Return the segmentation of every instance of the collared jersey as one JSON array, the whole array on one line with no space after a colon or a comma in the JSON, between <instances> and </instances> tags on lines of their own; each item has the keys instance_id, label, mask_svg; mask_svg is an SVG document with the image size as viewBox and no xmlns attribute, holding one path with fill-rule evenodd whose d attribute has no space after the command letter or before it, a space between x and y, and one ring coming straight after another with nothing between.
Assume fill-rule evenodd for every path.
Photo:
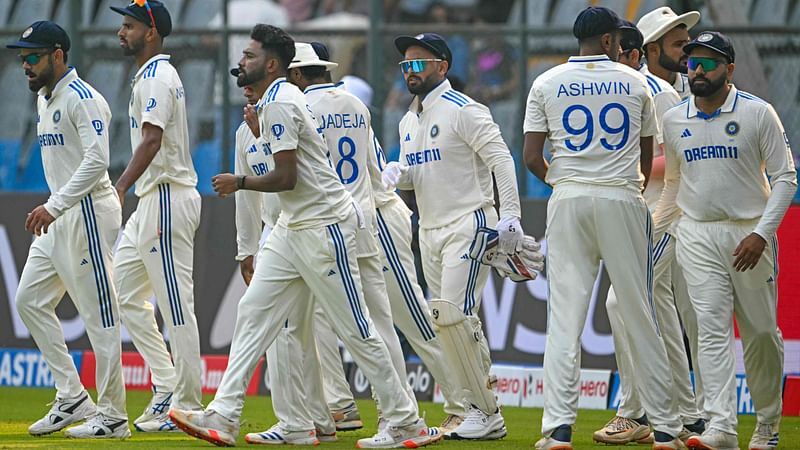
<instances>
[{"instance_id":1,"label":"collared jersey","mask_svg":"<svg viewBox=\"0 0 800 450\"><path fill-rule=\"evenodd\" d=\"M658 131L651 92L644 75L627 66L611 61L606 55L572 56L567 62L551 69L541 75L533 82L528 98L523 132L546 132L552 147L552 157L546 180L551 186L566 181L593 184L631 187L640 191L644 179L640 166L640 136L655 136Z\"/></svg>"},{"instance_id":2,"label":"collared jersey","mask_svg":"<svg viewBox=\"0 0 800 450\"><path fill-rule=\"evenodd\" d=\"M421 228L437 228L442 227L478 209L494 204L493 195L492 173L480 153L488 143L502 139L499 129L487 107L476 102L464 94L453 89L448 81L444 80L421 101L416 96L409 110L400 122L399 129L401 149L399 162L409 167L407 174L410 184L397 186L415 190Z\"/></svg>"},{"instance_id":3,"label":"collared jersey","mask_svg":"<svg viewBox=\"0 0 800 450\"><path fill-rule=\"evenodd\" d=\"M659 131L656 137L656 141L657 145L654 146L653 153L654 158L663 155L663 129L661 122L665 113L682 100L672 85L665 80L650 73L647 66L643 64L638 71L645 76L652 95L655 112L656 121L659 126ZM653 211L664 186L663 178L656 178L651 176L647 186L643 194L647 204Z\"/></svg>"},{"instance_id":4,"label":"collared jersey","mask_svg":"<svg viewBox=\"0 0 800 450\"><path fill-rule=\"evenodd\" d=\"M770 185L783 181L796 185L796 173L787 135L773 107L764 101L732 86L724 103L718 111L709 116L696 108L693 95L668 111L664 118L666 162L665 180L681 179L676 202L679 208L689 217L697 221L746 220L760 217L763 213L771 191Z\"/></svg>"},{"instance_id":5,"label":"collared jersey","mask_svg":"<svg viewBox=\"0 0 800 450\"><path fill-rule=\"evenodd\" d=\"M163 133L160 149L140 178L136 181L135 194L140 197L154 189L158 184L169 183L192 187L197 185L197 176L191 159L184 88L176 70L169 62L170 55L160 54L153 57L140 67L133 79L131 99L129 109L132 148L135 153L142 140L142 124L149 123L162 129Z\"/></svg>"},{"instance_id":6,"label":"collared jersey","mask_svg":"<svg viewBox=\"0 0 800 450\"><path fill-rule=\"evenodd\" d=\"M341 182L359 204L364 214L365 222L374 231L376 217L375 212L375 202L373 196L369 171L369 154L373 148L371 121L370 112L362 101L336 84L327 83L309 86L304 92L310 108L324 137L330 161Z\"/></svg>"},{"instance_id":7,"label":"collared jersey","mask_svg":"<svg viewBox=\"0 0 800 450\"><path fill-rule=\"evenodd\" d=\"M109 148L108 125L111 120L111 113L105 98L91 86L80 78L73 67L56 83L48 98L45 88L40 89L37 101L37 139L40 146L45 177L51 194L44 207L52 216L57 217L67 209L75 205L90 192L112 187L106 170L109 163Z\"/></svg>"},{"instance_id":8,"label":"collared jersey","mask_svg":"<svg viewBox=\"0 0 800 450\"><path fill-rule=\"evenodd\" d=\"M303 93L294 85L279 77L268 88L258 105L258 112L261 135L258 140L260 145L266 145L268 167L274 167L274 154L283 151L296 150L297 166L297 180L293 190L278 192L281 210L277 224L290 229L300 229L325 226L346 219L351 212L353 199L344 187L335 171L331 166L327 154L327 148Z\"/></svg>"},{"instance_id":9,"label":"collared jersey","mask_svg":"<svg viewBox=\"0 0 800 450\"><path fill-rule=\"evenodd\" d=\"M680 96L682 100L688 98L691 94L690 86L687 74L683 73L676 73L676 78L672 86Z\"/></svg>"},{"instance_id":10,"label":"collared jersey","mask_svg":"<svg viewBox=\"0 0 800 450\"><path fill-rule=\"evenodd\" d=\"M259 249L259 242L263 223L273 229L280 213L279 200L276 193L269 193L247 190L238 190L235 195L236 202L237 260L242 260L257 253ZM263 175L269 171L266 148L262 145L258 145L255 137L246 123L242 122L236 132L235 145L236 152L235 171L237 175L254 176Z\"/></svg>"}]
</instances>

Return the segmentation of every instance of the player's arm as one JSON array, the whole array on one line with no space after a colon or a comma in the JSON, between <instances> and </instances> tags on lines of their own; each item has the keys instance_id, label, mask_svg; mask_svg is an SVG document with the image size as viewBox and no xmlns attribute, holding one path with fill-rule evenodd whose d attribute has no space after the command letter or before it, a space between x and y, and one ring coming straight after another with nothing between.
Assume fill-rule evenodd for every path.
<instances>
[{"instance_id":1,"label":"player's arm","mask_svg":"<svg viewBox=\"0 0 800 450\"><path fill-rule=\"evenodd\" d=\"M401 121L398 128L401 149L399 157L400 161L391 161L385 164L382 168L381 178L383 187L387 189L414 190L413 180L409 173L409 166L404 163L404 148L403 144L404 140L404 124L409 113L408 113Z\"/></svg>"},{"instance_id":2,"label":"player's arm","mask_svg":"<svg viewBox=\"0 0 800 450\"><path fill-rule=\"evenodd\" d=\"M141 97L147 99L144 105L134 105L143 109L141 116L141 126L142 140L134 151L133 156L125 170L116 183L116 188L122 204L126 192L141 176L150 164L161 147L163 132L172 115L174 98L171 88L164 82L156 78L151 78L146 80L141 80L140 91Z\"/></svg>"},{"instance_id":3,"label":"player's arm","mask_svg":"<svg viewBox=\"0 0 800 450\"><path fill-rule=\"evenodd\" d=\"M47 232L49 225L67 209L75 205L93 189L105 174L109 165L109 141L107 127L112 116L106 103L98 99L92 98L74 102L68 110L69 119L76 127L84 154L80 164L69 180L58 192L52 193L46 203L37 207L26 218L26 229L37 235Z\"/></svg>"},{"instance_id":4,"label":"player's arm","mask_svg":"<svg viewBox=\"0 0 800 450\"><path fill-rule=\"evenodd\" d=\"M659 120L657 120L653 97L647 84L644 77L641 77L642 87L642 93L641 97L642 101L640 141L640 149L641 153L640 162L640 169L644 176L643 190L647 185L651 174L655 141L655 137L661 134L659 127ZM666 140L666 136L661 138Z\"/></svg>"},{"instance_id":5,"label":"player's arm","mask_svg":"<svg viewBox=\"0 0 800 450\"><path fill-rule=\"evenodd\" d=\"M650 179L656 179L663 180L665 173L665 161L663 145L663 126L660 125L667 110L671 108L681 101L679 95L674 89L670 88L659 93L653 97L656 118L660 131L658 138L654 144L653 151L653 157L652 166L650 174Z\"/></svg>"},{"instance_id":6,"label":"player's arm","mask_svg":"<svg viewBox=\"0 0 800 450\"><path fill-rule=\"evenodd\" d=\"M254 269L254 256L257 252L261 229L261 207L260 194L255 191L240 190L235 193L236 208L235 221L237 233L236 239L237 245L237 254L235 259L240 262L240 271L246 284L249 285ZM236 153L235 169L236 175L255 175L246 160L247 144L246 134L251 132L245 125L237 132L235 149Z\"/></svg>"},{"instance_id":7,"label":"player's arm","mask_svg":"<svg viewBox=\"0 0 800 450\"><path fill-rule=\"evenodd\" d=\"M644 181L643 188L646 188L650 178L652 168L653 156L653 148L655 144L655 140L653 136L642 136L640 139L640 145L641 151L640 162L641 170L644 176Z\"/></svg>"},{"instance_id":8,"label":"player's arm","mask_svg":"<svg viewBox=\"0 0 800 450\"><path fill-rule=\"evenodd\" d=\"M670 225L681 213L680 209L677 205L677 198L680 182L680 161L672 140L667 133L668 127L665 126L664 143L665 171L664 181L665 185L658 200L653 214L654 230L654 239L660 239L660 236L667 230Z\"/></svg>"},{"instance_id":9,"label":"player's arm","mask_svg":"<svg viewBox=\"0 0 800 450\"><path fill-rule=\"evenodd\" d=\"M781 122L773 108L769 106L763 110L758 119L758 130L759 148L762 159L766 165L766 173L770 177L771 191L764 211L754 231L740 242L733 254L735 258L733 264L737 271L744 271L755 267L759 260L768 240L772 238L791 203L797 188L797 177L792 154L788 139Z\"/></svg>"},{"instance_id":10,"label":"player's arm","mask_svg":"<svg viewBox=\"0 0 800 450\"><path fill-rule=\"evenodd\" d=\"M367 160L368 174L373 191L385 190L382 184L382 170L387 164L385 160L382 148L371 126L369 129L369 135L371 142L370 151L368 151Z\"/></svg>"},{"instance_id":11,"label":"player's arm","mask_svg":"<svg viewBox=\"0 0 800 450\"><path fill-rule=\"evenodd\" d=\"M549 163L544 159L544 146L549 130L544 98L541 93L541 78L538 78L532 85L528 96L523 127L524 138L523 153L523 160L527 168L538 178L547 184L546 178L549 167Z\"/></svg>"}]
</instances>

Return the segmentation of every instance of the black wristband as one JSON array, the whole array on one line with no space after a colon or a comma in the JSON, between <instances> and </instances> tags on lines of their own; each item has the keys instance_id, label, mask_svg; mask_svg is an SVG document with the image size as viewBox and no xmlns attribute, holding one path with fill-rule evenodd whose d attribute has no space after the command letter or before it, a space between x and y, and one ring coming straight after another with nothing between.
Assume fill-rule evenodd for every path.
<instances>
[{"instance_id":1,"label":"black wristband","mask_svg":"<svg viewBox=\"0 0 800 450\"><path fill-rule=\"evenodd\" d=\"M237 181L237 185L238 189L244 189L245 181L246 177L247 176L243 175L239 177Z\"/></svg>"}]
</instances>

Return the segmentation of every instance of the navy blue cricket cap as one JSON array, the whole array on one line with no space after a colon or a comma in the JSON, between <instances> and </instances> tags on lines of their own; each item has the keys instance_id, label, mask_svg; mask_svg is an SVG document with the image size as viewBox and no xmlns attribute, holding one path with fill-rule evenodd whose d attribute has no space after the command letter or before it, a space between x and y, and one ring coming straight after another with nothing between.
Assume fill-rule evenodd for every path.
<instances>
[{"instance_id":1,"label":"navy blue cricket cap","mask_svg":"<svg viewBox=\"0 0 800 450\"><path fill-rule=\"evenodd\" d=\"M683 52L689 54L694 49L698 47L704 47L712 50L726 57L727 61L732 64L735 60L735 51L732 43L730 39L722 33L713 31L706 31L699 34L698 36L683 47Z\"/></svg>"},{"instance_id":2,"label":"navy blue cricket cap","mask_svg":"<svg viewBox=\"0 0 800 450\"><path fill-rule=\"evenodd\" d=\"M152 21L146 7L137 5L137 3L133 1L124 8L120 7L110 6L110 9L120 14L129 16L143 23L149 27L153 25L153 21L158 34L163 38L168 36L172 30L172 24L171 17L166 7L161 1L155 0L147 0L146 2L150 7L153 17Z\"/></svg>"},{"instance_id":3,"label":"navy blue cricket cap","mask_svg":"<svg viewBox=\"0 0 800 450\"><path fill-rule=\"evenodd\" d=\"M626 20L622 20L623 25L620 29L622 34L621 36L620 45L623 51L627 51L635 49L641 50L644 42L644 38L642 34L635 24Z\"/></svg>"},{"instance_id":4,"label":"navy blue cricket cap","mask_svg":"<svg viewBox=\"0 0 800 450\"><path fill-rule=\"evenodd\" d=\"M573 33L576 38L583 39L608 33L622 28L624 24L620 18L614 11L604 7L597 7L591 6L580 12L575 21L573 28Z\"/></svg>"},{"instance_id":5,"label":"navy blue cricket cap","mask_svg":"<svg viewBox=\"0 0 800 450\"><path fill-rule=\"evenodd\" d=\"M443 37L434 33L424 33L414 36L400 36L395 39L395 45L399 52L404 55L407 49L412 46L419 46L431 52L438 58L445 60L452 66L452 53Z\"/></svg>"},{"instance_id":6,"label":"navy blue cricket cap","mask_svg":"<svg viewBox=\"0 0 800 450\"><path fill-rule=\"evenodd\" d=\"M19 40L5 46L11 49L23 48L40 49L38 48L61 49L66 52L70 49L71 43L68 35L64 29L54 22L50 21L38 21L34 23L23 32Z\"/></svg>"}]
</instances>

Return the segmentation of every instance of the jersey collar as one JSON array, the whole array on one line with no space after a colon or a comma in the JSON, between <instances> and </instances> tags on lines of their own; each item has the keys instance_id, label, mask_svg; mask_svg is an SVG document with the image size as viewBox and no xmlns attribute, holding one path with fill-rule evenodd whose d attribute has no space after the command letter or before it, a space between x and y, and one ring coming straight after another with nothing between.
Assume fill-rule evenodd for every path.
<instances>
[{"instance_id":1,"label":"jersey collar","mask_svg":"<svg viewBox=\"0 0 800 450\"><path fill-rule=\"evenodd\" d=\"M50 101L62 90L71 82L78 78L77 72L74 67L70 67L64 74L56 83L52 91L48 97L46 87L42 87L38 92L39 95L45 98L45 100Z\"/></svg>"},{"instance_id":2,"label":"jersey collar","mask_svg":"<svg viewBox=\"0 0 800 450\"><path fill-rule=\"evenodd\" d=\"M687 118L697 117L705 120L709 120L723 113L730 113L734 111L737 102L738 94L737 96L738 90L732 83L731 88L725 101L719 109L710 115L706 114L698 109L695 104L695 95L691 95L688 102L687 114Z\"/></svg>"},{"instance_id":3,"label":"jersey collar","mask_svg":"<svg viewBox=\"0 0 800 450\"><path fill-rule=\"evenodd\" d=\"M171 56L167 54L157 54L145 62L137 71L134 77L134 81L140 78L145 70L150 66L150 64L158 60L169 60Z\"/></svg>"},{"instance_id":4,"label":"jersey collar","mask_svg":"<svg viewBox=\"0 0 800 450\"><path fill-rule=\"evenodd\" d=\"M304 90L304 94L308 94L309 92L316 91L323 91L337 88L344 83L341 82L337 84L330 82L332 83L326 83L310 85Z\"/></svg>"},{"instance_id":5,"label":"jersey collar","mask_svg":"<svg viewBox=\"0 0 800 450\"><path fill-rule=\"evenodd\" d=\"M586 63L589 62L611 62L610 58L604 54L599 55L572 56L568 60L568 62Z\"/></svg>"},{"instance_id":6,"label":"jersey collar","mask_svg":"<svg viewBox=\"0 0 800 450\"><path fill-rule=\"evenodd\" d=\"M421 111L424 111L431 107L434 102L446 91L452 89L450 82L446 78L441 82L422 99L417 95L412 102L409 108L410 111L418 115L419 115Z\"/></svg>"}]
</instances>

